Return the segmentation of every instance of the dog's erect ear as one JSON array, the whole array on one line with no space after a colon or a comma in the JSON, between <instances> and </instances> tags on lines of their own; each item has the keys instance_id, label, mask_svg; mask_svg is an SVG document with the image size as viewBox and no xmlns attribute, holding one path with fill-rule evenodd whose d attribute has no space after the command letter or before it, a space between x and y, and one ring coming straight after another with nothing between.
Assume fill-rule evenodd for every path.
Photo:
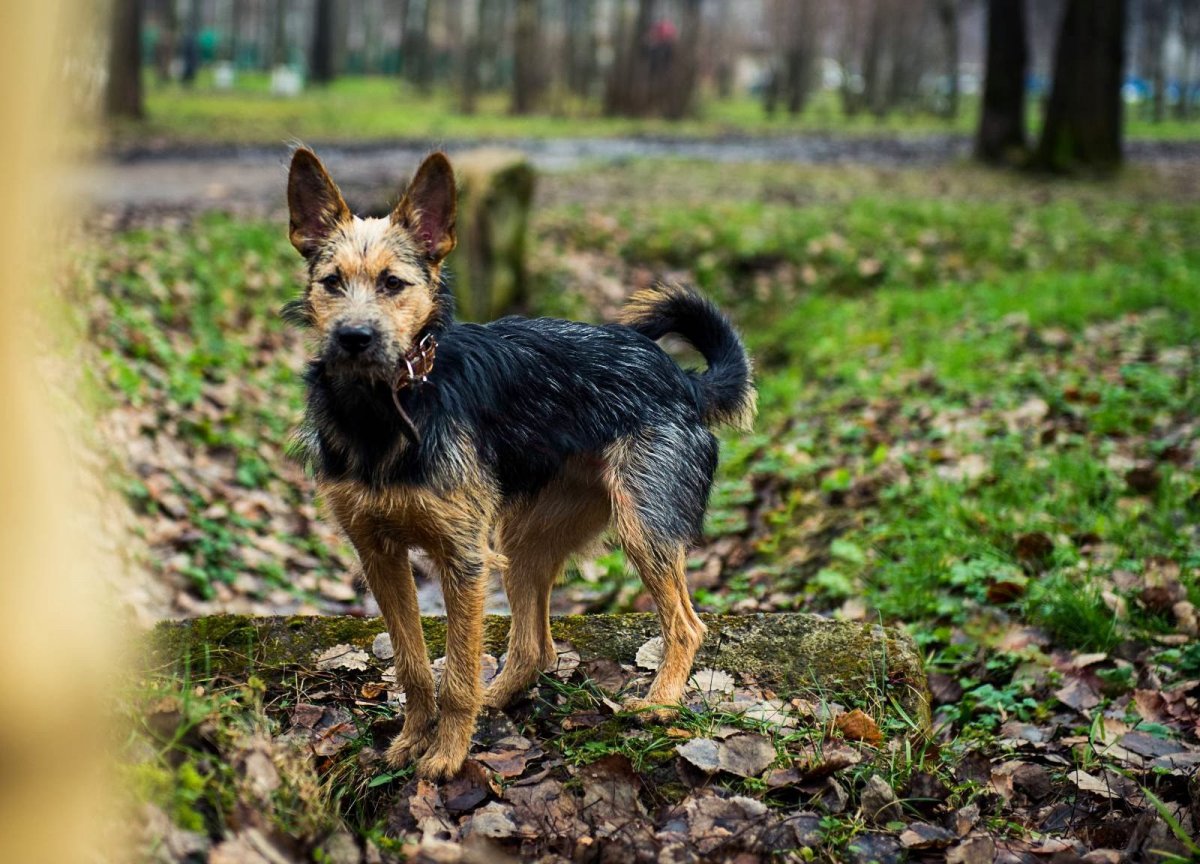
<instances>
[{"instance_id":1,"label":"dog's erect ear","mask_svg":"<svg viewBox=\"0 0 1200 864\"><path fill-rule=\"evenodd\" d=\"M293 153L288 180L288 202L290 214L289 237L294 247L307 259L316 253L322 243L334 229L351 218L351 214L340 193L321 162L311 150L300 148Z\"/></svg>"},{"instance_id":2,"label":"dog's erect ear","mask_svg":"<svg viewBox=\"0 0 1200 864\"><path fill-rule=\"evenodd\" d=\"M449 161L443 153L435 152L423 162L391 217L393 222L409 230L422 245L430 261L435 264L443 260L455 247L456 190L454 173Z\"/></svg>"}]
</instances>

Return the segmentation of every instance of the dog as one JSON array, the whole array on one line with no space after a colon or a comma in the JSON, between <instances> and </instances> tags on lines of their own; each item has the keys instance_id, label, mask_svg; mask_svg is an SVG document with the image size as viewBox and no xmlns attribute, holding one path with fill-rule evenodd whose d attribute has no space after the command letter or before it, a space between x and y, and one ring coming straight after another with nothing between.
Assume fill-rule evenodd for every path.
<instances>
[{"instance_id":1,"label":"dog","mask_svg":"<svg viewBox=\"0 0 1200 864\"><path fill-rule=\"evenodd\" d=\"M726 423L749 429L757 402L750 360L733 326L712 304L687 288L658 287L634 294L616 323L600 326L546 318L506 317L484 325L457 323L442 264L455 246L456 188L452 167L442 152L426 158L388 218L354 217L325 168L310 149L295 150L288 177L289 238L308 266L304 296L285 306L285 317L312 332L315 355L306 372L307 404L299 438L328 510L355 548L394 645L396 679L407 695L404 725L386 753L396 768L416 759L418 776L438 780L455 775L464 763L481 706L503 708L557 660L549 623L549 594L571 554L587 548L610 524L655 602L664 640L664 659L646 697L626 702L630 709L666 712L680 700L705 629L691 605L685 574L686 547L700 533L719 449L710 427ZM446 665L438 696L428 661L409 558L410 548L423 548L439 570L447 614ZM484 693L480 684L485 586L493 570L500 570L512 613L506 664ZM683 370L655 342L669 332L681 335L707 359L704 373Z\"/></svg>"}]
</instances>

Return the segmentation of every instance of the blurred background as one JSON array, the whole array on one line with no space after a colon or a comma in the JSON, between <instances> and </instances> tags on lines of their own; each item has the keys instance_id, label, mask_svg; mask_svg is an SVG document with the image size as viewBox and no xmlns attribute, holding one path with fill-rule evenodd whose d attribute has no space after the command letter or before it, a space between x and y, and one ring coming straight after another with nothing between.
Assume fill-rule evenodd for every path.
<instances>
[{"instance_id":1,"label":"blurred background","mask_svg":"<svg viewBox=\"0 0 1200 864\"><path fill-rule=\"evenodd\" d=\"M704 612L800 611L907 626L927 656L944 754L938 776L959 791L949 767L975 754L993 760L1015 721L1089 730L1052 695L1063 680L1085 679L1128 724L1145 722L1188 754L1198 749L1194 687L1200 671L1195 604L1199 602L1200 228L1200 2L1192 0L117 0L71 7L81 25L51 40L44 55L57 89L41 105L73 113L52 151L65 153L45 186L68 211L42 233L63 259L52 275L56 383L74 395L58 413L79 418L78 446L112 560L110 591L134 630L164 619L214 613L377 615L352 553L321 515L310 477L287 453L303 408L304 339L276 314L303 286L300 261L286 239L285 168L295 142L316 147L357 213L386 213L424 153L444 147L457 167L463 204L451 277L465 317L483 321L511 311L606 321L635 289L661 279L692 282L717 301L739 325L757 362L762 410L753 434L726 433L706 530L689 559L689 587ZM237 839L245 812L308 855L336 825L348 826L364 853L382 837L382 788L347 738L270 794L246 797L248 752L278 756L296 697L249 682L206 683L165 675L121 691L134 735L123 756L147 850L170 860L199 860ZM1161 818L1149 803L1093 806L1054 786L1073 809L1050 823L1006 800L989 811L1006 825L1092 845L1101 821L1118 848L1175 842L1135 826ZM650 601L618 549L575 563L555 596L555 612L649 611ZM1187 779L1140 767L1176 822L1200 818ZM347 719L386 715L387 687L347 695ZM420 565L423 608L440 610L437 581ZM497 585L489 607L507 608Z\"/></svg>"}]
</instances>

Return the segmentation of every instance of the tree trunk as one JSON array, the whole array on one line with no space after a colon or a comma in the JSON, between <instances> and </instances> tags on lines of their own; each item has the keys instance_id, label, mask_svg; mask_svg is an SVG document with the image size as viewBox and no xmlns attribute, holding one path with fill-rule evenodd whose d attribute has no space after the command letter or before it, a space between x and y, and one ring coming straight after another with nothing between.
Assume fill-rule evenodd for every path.
<instances>
[{"instance_id":1,"label":"tree trunk","mask_svg":"<svg viewBox=\"0 0 1200 864\"><path fill-rule=\"evenodd\" d=\"M193 85L198 74L201 63L200 49L201 9L200 0L189 0L187 22L185 32L183 48L183 67L181 82L187 86Z\"/></svg>"},{"instance_id":2,"label":"tree trunk","mask_svg":"<svg viewBox=\"0 0 1200 864\"><path fill-rule=\"evenodd\" d=\"M938 0L936 10L942 33L948 86L943 114L948 120L958 117L959 105L959 67L960 63L959 38L959 0Z\"/></svg>"},{"instance_id":3,"label":"tree trunk","mask_svg":"<svg viewBox=\"0 0 1200 864\"><path fill-rule=\"evenodd\" d=\"M1176 0L1176 5L1183 50L1181 81L1181 97L1177 109L1177 115L1180 120L1187 120L1192 114L1192 101L1200 91L1200 5L1191 0Z\"/></svg>"},{"instance_id":4,"label":"tree trunk","mask_svg":"<svg viewBox=\"0 0 1200 864\"><path fill-rule=\"evenodd\" d=\"M513 114L524 115L534 111L541 96L544 81L542 69L539 11L539 0L517 0L514 39L514 71L511 110Z\"/></svg>"},{"instance_id":5,"label":"tree trunk","mask_svg":"<svg viewBox=\"0 0 1200 864\"><path fill-rule=\"evenodd\" d=\"M628 25L624 0L618 0L615 12L615 35L616 55L606 88L605 113L611 116L645 116L652 106L652 74L649 48L647 42L652 24L655 4L654 0L637 0L637 11L633 23Z\"/></svg>"},{"instance_id":6,"label":"tree trunk","mask_svg":"<svg viewBox=\"0 0 1200 864\"><path fill-rule=\"evenodd\" d=\"M407 77L422 94L428 94L432 83L431 53L429 39L432 6L433 0L408 0L403 41L404 66Z\"/></svg>"},{"instance_id":7,"label":"tree trunk","mask_svg":"<svg viewBox=\"0 0 1200 864\"><path fill-rule=\"evenodd\" d=\"M701 0L683 0L683 6L679 40L674 52L672 63L665 78L667 86L662 95L661 108L663 115L669 119L681 119L691 110L697 82L701 36Z\"/></svg>"},{"instance_id":8,"label":"tree trunk","mask_svg":"<svg viewBox=\"0 0 1200 864\"><path fill-rule=\"evenodd\" d=\"M594 0L567 0L565 32L565 47L566 83L570 92L585 99L591 95L595 76L596 62L596 40L594 30Z\"/></svg>"},{"instance_id":9,"label":"tree trunk","mask_svg":"<svg viewBox=\"0 0 1200 864\"><path fill-rule=\"evenodd\" d=\"M171 77L171 65L175 54L178 26L177 16L175 6L175 0L159 0L158 9L160 15L159 26L160 33L156 49L155 64L157 80L161 84L167 83ZM113 15L116 15L116 6L121 4L115 3Z\"/></svg>"},{"instance_id":10,"label":"tree trunk","mask_svg":"<svg viewBox=\"0 0 1200 864\"><path fill-rule=\"evenodd\" d=\"M1165 41L1167 29L1167 0L1141 0L1142 42L1139 60L1140 72L1149 78L1151 86L1151 108L1153 121L1159 123L1165 119L1165 95L1166 81L1165 58Z\"/></svg>"},{"instance_id":11,"label":"tree trunk","mask_svg":"<svg viewBox=\"0 0 1200 864\"><path fill-rule=\"evenodd\" d=\"M335 32L336 28L334 4L333 0L316 0L314 7L313 29L310 56L310 78L314 84L327 84L333 81L336 75L335 64Z\"/></svg>"},{"instance_id":12,"label":"tree trunk","mask_svg":"<svg viewBox=\"0 0 1200 864\"><path fill-rule=\"evenodd\" d=\"M1113 169L1120 164L1122 157L1122 104L1121 93L1126 15L1126 0L1069 0L1057 42L1054 77L1041 140L1033 165L1040 169L1063 172L1076 168Z\"/></svg>"},{"instance_id":13,"label":"tree trunk","mask_svg":"<svg viewBox=\"0 0 1200 864\"><path fill-rule=\"evenodd\" d=\"M108 78L105 96L105 112L108 117L141 119L144 115L143 93L141 71L141 0L114 0L111 15L111 36L108 64Z\"/></svg>"},{"instance_id":14,"label":"tree trunk","mask_svg":"<svg viewBox=\"0 0 1200 864\"><path fill-rule=\"evenodd\" d=\"M288 4L287 0L274 0L273 9L273 29L271 57L271 65L276 66L286 64L288 60L288 53L286 19Z\"/></svg>"},{"instance_id":15,"label":"tree trunk","mask_svg":"<svg viewBox=\"0 0 1200 864\"><path fill-rule=\"evenodd\" d=\"M984 162L1004 163L1015 153L1023 153L1026 147L1025 112L1025 85L1029 61L1025 13L1026 0L989 0L987 12L987 39L985 76L981 113L976 142L976 156Z\"/></svg>"}]
</instances>

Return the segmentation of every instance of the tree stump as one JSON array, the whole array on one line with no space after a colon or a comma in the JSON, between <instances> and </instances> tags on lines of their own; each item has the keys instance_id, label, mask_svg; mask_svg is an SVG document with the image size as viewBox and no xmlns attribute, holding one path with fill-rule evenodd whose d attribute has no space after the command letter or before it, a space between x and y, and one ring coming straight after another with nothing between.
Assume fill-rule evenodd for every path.
<instances>
[{"instance_id":1,"label":"tree stump","mask_svg":"<svg viewBox=\"0 0 1200 864\"><path fill-rule=\"evenodd\" d=\"M459 245L450 262L459 316L468 321L488 321L523 302L526 296L526 252L529 217L535 184L535 172L525 155L515 150L481 149L456 155L453 160L459 183L459 200L457 226Z\"/></svg>"}]
</instances>

